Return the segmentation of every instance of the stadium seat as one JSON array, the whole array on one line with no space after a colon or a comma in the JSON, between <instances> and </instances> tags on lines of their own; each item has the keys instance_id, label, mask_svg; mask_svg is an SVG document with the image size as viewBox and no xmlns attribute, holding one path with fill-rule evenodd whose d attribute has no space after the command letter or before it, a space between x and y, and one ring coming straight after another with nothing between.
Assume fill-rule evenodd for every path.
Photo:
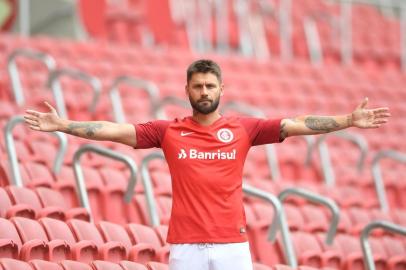
<instances>
[{"instance_id":1,"label":"stadium seat","mask_svg":"<svg viewBox=\"0 0 406 270\"><path fill-rule=\"evenodd\" d=\"M167 264L156 262L149 262L146 264L148 268L148 270L169 270L169 266Z\"/></svg>"},{"instance_id":2,"label":"stadium seat","mask_svg":"<svg viewBox=\"0 0 406 270\"><path fill-rule=\"evenodd\" d=\"M169 259L169 245L162 245L162 244L158 236L152 228L144 225L131 223L126 225L126 229L129 235L133 240L135 244L143 243L147 243L151 245L155 249L156 255L156 261L163 262L167 263Z\"/></svg>"},{"instance_id":3,"label":"stadium seat","mask_svg":"<svg viewBox=\"0 0 406 270\"><path fill-rule=\"evenodd\" d=\"M109 261L116 262L127 259L126 255L126 250L123 244L118 242L108 241L110 242L105 242L96 227L93 223L89 223L81 220L72 219L67 222L73 233L76 239L81 240L85 240L92 241L98 247L99 257L100 259Z\"/></svg>"},{"instance_id":4,"label":"stadium seat","mask_svg":"<svg viewBox=\"0 0 406 270\"><path fill-rule=\"evenodd\" d=\"M122 261L119 263L123 270L148 270L148 269L144 264L136 263L138 262L126 261Z\"/></svg>"},{"instance_id":5,"label":"stadium seat","mask_svg":"<svg viewBox=\"0 0 406 270\"><path fill-rule=\"evenodd\" d=\"M48 218L42 218L38 221L44 229L49 239L52 240L61 239L67 242L70 247L70 254L73 259L82 262L89 262L98 259L98 249L95 243L91 241L85 240L76 240L68 225L64 222L59 220Z\"/></svg>"},{"instance_id":6,"label":"stadium seat","mask_svg":"<svg viewBox=\"0 0 406 270\"><path fill-rule=\"evenodd\" d=\"M32 260L29 262L33 269L36 270L63 270L62 266L54 262L50 262L41 260Z\"/></svg>"},{"instance_id":7,"label":"stadium seat","mask_svg":"<svg viewBox=\"0 0 406 270\"><path fill-rule=\"evenodd\" d=\"M122 269L119 264L117 264L112 262L97 260L90 263L93 269L98 270L122 270Z\"/></svg>"},{"instance_id":8,"label":"stadium seat","mask_svg":"<svg viewBox=\"0 0 406 270\"><path fill-rule=\"evenodd\" d=\"M32 270L30 264L24 261L17 260L13 259L5 258L0 258L0 266L1 266L3 270Z\"/></svg>"},{"instance_id":9,"label":"stadium seat","mask_svg":"<svg viewBox=\"0 0 406 270\"><path fill-rule=\"evenodd\" d=\"M70 208L66 205L65 198L58 192L54 190L47 188L41 187L35 188L35 190L43 207L47 209L55 208L55 211L63 212L66 220L74 218L83 220L87 221L91 220L89 214L85 208Z\"/></svg>"},{"instance_id":10,"label":"stadium seat","mask_svg":"<svg viewBox=\"0 0 406 270\"><path fill-rule=\"evenodd\" d=\"M33 209L28 205L21 204L13 205L6 191L2 188L0 188L0 217L9 218L10 218L14 216L18 216L35 219L36 213L34 209Z\"/></svg>"},{"instance_id":11,"label":"stadium seat","mask_svg":"<svg viewBox=\"0 0 406 270\"><path fill-rule=\"evenodd\" d=\"M46 207L42 207L38 197L33 190L27 188L14 186L9 186L5 188L8 193L14 204L25 204L30 206L37 212L36 218L45 217L49 217L64 220L65 216L64 212L60 209L52 207L48 208Z\"/></svg>"},{"instance_id":12,"label":"stadium seat","mask_svg":"<svg viewBox=\"0 0 406 270\"><path fill-rule=\"evenodd\" d=\"M93 270L93 268L89 265L85 263L71 260L63 260L58 263L63 267L64 270Z\"/></svg>"},{"instance_id":13,"label":"stadium seat","mask_svg":"<svg viewBox=\"0 0 406 270\"><path fill-rule=\"evenodd\" d=\"M138 262L142 263L153 260L155 257L155 250L153 246L149 243L143 243L141 242L134 245L132 244L131 240L126 231L123 227L117 224L112 223L104 221L101 221L97 226L101 234L106 242L114 241L123 244L126 249L128 256L129 260Z\"/></svg>"},{"instance_id":14,"label":"stadium seat","mask_svg":"<svg viewBox=\"0 0 406 270\"><path fill-rule=\"evenodd\" d=\"M22 243L17 231L14 226L10 221L6 219L0 218L0 258L13 258L18 259L19 257L19 253L22 246Z\"/></svg>"},{"instance_id":15,"label":"stadium seat","mask_svg":"<svg viewBox=\"0 0 406 270\"><path fill-rule=\"evenodd\" d=\"M11 219L18 232L20 236L21 240L24 244L21 250L20 258L24 260L39 259L43 260L56 261L69 258L70 254L70 248L68 244L65 240L59 239L48 240L46 233L41 225L38 221L24 218L22 217L15 217Z\"/></svg>"}]
</instances>

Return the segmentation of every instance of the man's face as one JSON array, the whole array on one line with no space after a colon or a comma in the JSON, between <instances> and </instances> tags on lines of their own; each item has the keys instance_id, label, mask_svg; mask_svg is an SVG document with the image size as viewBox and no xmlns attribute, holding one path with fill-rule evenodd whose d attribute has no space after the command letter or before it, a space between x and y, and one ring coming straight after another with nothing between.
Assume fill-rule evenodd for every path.
<instances>
[{"instance_id":1,"label":"man's face","mask_svg":"<svg viewBox=\"0 0 406 270\"><path fill-rule=\"evenodd\" d=\"M196 111L203 114L208 114L216 110L219 104L220 98L223 92L223 87L218 80L215 74L209 73L194 73L185 88L187 94L189 98L192 108Z\"/></svg>"}]
</instances>

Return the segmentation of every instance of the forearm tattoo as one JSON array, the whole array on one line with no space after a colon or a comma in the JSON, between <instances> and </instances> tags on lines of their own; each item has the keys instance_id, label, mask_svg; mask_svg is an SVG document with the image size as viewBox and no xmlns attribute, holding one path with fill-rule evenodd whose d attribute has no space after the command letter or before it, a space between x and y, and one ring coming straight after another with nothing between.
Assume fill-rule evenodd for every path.
<instances>
[{"instance_id":1,"label":"forearm tattoo","mask_svg":"<svg viewBox=\"0 0 406 270\"><path fill-rule=\"evenodd\" d=\"M280 128L280 141L281 141L288 137L288 133L285 128L286 124L287 123L283 123Z\"/></svg>"},{"instance_id":2,"label":"forearm tattoo","mask_svg":"<svg viewBox=\"0 0 406 270\"><path fill-rule=\"evenodd\" d=\"M83 123L73 123L68 125L67 133L78 136L85 136L89 138L90 138L94 137L95 133L98 129L102 128L103 125L100 123L89 123L85 122ZM84 129L84 133L80 131L78 130L83 129Z\"/></svg>"},{"instance_id":3,"label":"forearm tattoo","mask_svg":"<svg viewBox=\"0 0 406 270\"><path fill-rule=\"evenodd\" d=\"M305 118L305 124L307 128L314 130L321 131L330 132L334 130L339 127L339 125L333 118L329 117L310 116Z\"/></svg>"}]
</instances>

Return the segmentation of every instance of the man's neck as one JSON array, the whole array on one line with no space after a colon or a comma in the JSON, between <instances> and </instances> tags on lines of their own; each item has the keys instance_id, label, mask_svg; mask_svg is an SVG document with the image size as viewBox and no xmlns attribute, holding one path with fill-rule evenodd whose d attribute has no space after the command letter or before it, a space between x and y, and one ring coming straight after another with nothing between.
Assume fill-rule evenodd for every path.
<instances>
[{"instance_id":1,"label":"man's neck","mask_svg":"<svg viewBox=\"0 0 406 270\"><path fill-rule=\"evenodd\" d=\"M217 110L213 112L208 114L203 114L196 111L193 111L193 115L192 117L194 120L195 121L201 125L206 126L208 126L212 124L220 118L221 118L221 116L218 111L219 110Z\"/></svg>"}]
</instances>

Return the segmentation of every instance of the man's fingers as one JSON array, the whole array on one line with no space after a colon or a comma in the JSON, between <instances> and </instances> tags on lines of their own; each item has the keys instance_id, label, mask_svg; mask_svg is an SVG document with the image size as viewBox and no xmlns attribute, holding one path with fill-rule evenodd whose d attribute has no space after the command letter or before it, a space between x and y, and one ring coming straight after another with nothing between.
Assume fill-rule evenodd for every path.
<instances>
[{"instance_id":1,"label":"man's fingers","mask_svg":"<svg viewBox=\"0 0 406 270\"><path fill-rule=\"evenodd\" d=\"M374 124L383 124L388 122L388 120L387 119L383 119L381 120L377 120L372 123Z\"/></svg>"},{"instance_id":2,"label":"man's fingers","mask_svg":"<svg viewBox=\"0 0 406 270\"><path fill-rule=\"evenodd\" d=\"M389 113L389 108L385 107L381 108L373 109L373 113L375 114L384 113Z\"/></svg>"},{"instance_id":3,"label":"man's fingers","mask_svg":"<svg viewBox=\"0 0 406 270\"><path fill-rule=\"evenodd\" d=\"M388 118L392 115L391 114L387 113L382 113L380 114L375 114L375 118Z\"/></svg>"},{"instance_id":4,"label":"man's fingers","mask_svg":"<svg viewBox=\"0 0 406 270\"><path fill-rule=\"evenodd\" d=\"M37 116L37 117L40 116L40 113L36 111L30 110L26 110L26 112L27 114Z\"/></svg>"},{"instance_id":5,"label":"man's fingers","mask_svg":"<svg viewBox=\"0 0 406 270\"><path fill-rule=\"evenodd\" d=\"M24 119L35 120L39 119L38 118L38 117L27 114L25 116L24 114Z\"/></svg>"},{"instance_id":6,"label":"man's fingers","mask_svg":"<svg viewBox=\"0 0 406 270\"><path fill-rule=\"evenodd\" d=\"M25 119L25 122L29 124L29 125L38 126L39 125L38 121L29 119Z\"/></svg>"},{"instance_id":7,"label":"man's fingers","mask_svg":"<svg viewBox=\"0 0 406 270\"><path fill-rule=\"evenodd\" d=\"M55 110L48 102L44 101L45 105L53 112L55 112Z\"/></svg>"},{"instance_id":8,"label":"man's fingers","mask_svg":"<svg viewBox=\"0 0 406 270\"><path fill-rule=\"evenodd\" d=\"M357 109L361 109L365 108L368 102L368 98L366 96L359 106L358 105Z\"/></svg>"},{"instance_id":9,"label":"man's fingers","mask_svg":"<svg viewBox=\"0 0 406 270\"><path fill-rule=\"evenodd\" d=\"M28 125L29 128L33 130L40 131L40 130L39 126Z\"/></svg>"}]
</instances>

